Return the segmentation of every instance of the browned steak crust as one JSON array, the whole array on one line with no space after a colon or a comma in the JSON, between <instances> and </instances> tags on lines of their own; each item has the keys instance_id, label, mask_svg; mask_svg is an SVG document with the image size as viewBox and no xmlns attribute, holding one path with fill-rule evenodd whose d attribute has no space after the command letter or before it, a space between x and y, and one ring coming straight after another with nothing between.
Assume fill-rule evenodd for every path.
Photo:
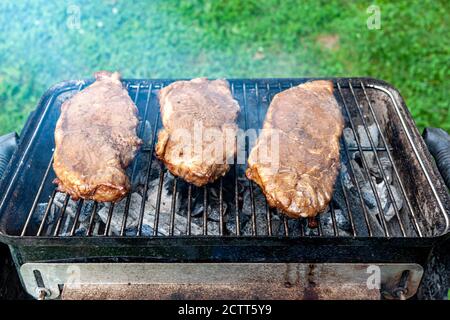
<instances>
[{"instance_id":1,"label":"browned steak crust","mask_svg":"<svg viewBox=\"0 0 450 320\"><path fill-rule=\"evenodd\" d=\"M271 170L271 165L258 160L258 153L260 149L271 141L270 132L263 130L249 156L246 175L260 186L265 195L270 206L278 208L287 215L294 218L305 217L313 217L325 210L331 199L334 185L339 169L339 140L341 136L344 124L341 112L333 94L333 83L329 81L313 81L286 90L276 95L270 105L263 128L277 131L279 135L279 161L277 170Z\"/></svg>"},{"instance_id":2,"label":"browned steak crust","mask_svg":"<svg viewBox=\"0 0 450 320\"><path fill-rule=\"evenodd\" d=\"M96 81L92 84L63 103L60 116L57 122L55 132L55 147L53 167L57 177L56 182L60 191L68 193L74 199L90 199L102 202L118 201L130 191L130 182L124 170L133 159L141 141L136 135L136 128L138 124L137 109L120 80L120 74L103 71L95 73Z\"/></svg>"},{"instance_id":3,"label":"browned steak crust","mask_svg":"<svg viewBox=\"0 0 450 320\"><path fill-rule=\"evenodd\" d=\"M233 99L228 82L224 80L208 80L204 78L199 78L188 81L177 81L164 88L160 92L159 97L162 120L164 127L159 133L156 149L156 155L166 166L171 173L197 186L202 186L215 180L226 173L229 169L228 158L234 156L236 149L234 141L237 128L235 121L240 110L238 103ZM195 140L194 127L200 126L204 129L216 132L219 138L215 139L204 136L202 141ZM205 157L203 152L209 149L215 144L223 142L223 152L213 153L210 157ZM188 155L180 151L180 147L190 151ZM186 142L186 136L193 138Z\"/></svg>"}]
</instances>

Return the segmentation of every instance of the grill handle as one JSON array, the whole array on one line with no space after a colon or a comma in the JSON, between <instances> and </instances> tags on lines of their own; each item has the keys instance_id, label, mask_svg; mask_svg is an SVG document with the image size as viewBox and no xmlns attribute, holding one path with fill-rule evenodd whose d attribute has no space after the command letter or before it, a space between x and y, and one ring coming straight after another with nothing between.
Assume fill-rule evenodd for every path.
<instances>
[{"instance_id":1,"label":"grill handle","mask_svg":"<svg viewBox=\"0 0 450 320\"><path fill-rule=\"evenodd\" d=\"M431 153L435 159L438 168L448 188L450 188L450 136L447 132L442 129L438 128L425 128L423 133L423 137L428 148Z\"/></svg>"},{"instance_id":2,"label":"grill handle","mask_svg":"<svg viewBox=\"0 0 450 320\"><path fill-rule=\"evenodd\" d=\"M19 137L16 132L12 132L7 134L0 137L0 181L6 169L13 154L17 148L18 141Z\"/></svg>"}]
</instances>

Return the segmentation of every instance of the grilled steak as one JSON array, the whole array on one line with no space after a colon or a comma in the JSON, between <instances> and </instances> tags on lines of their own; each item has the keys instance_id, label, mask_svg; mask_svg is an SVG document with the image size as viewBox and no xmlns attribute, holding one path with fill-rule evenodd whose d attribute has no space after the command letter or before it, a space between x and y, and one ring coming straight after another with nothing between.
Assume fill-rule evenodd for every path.
<instances>
[{"instance_id":1,"label":"grilled steak","mask_svg":"<svg viewBox=\"0 0 450 320\"><path fill-rule=\"evenodd\" d=\"M224 80L215 80L211 81L204 78L198 78L190 81L177 81L162 89L159 97L162 120L164 127L158 134L158 142L156 148L156 155L167 167L170 172L197 186L201 186L211 182L224 175L229 169L229 161L236 153L235 138L237 127L235 122L240 109L238 104L232 97L228 82ZM195 133L200 131L200 140L199 135Z\"/></svg>"},{"instance_id":2,"label":"grilled steak","mask_svg":"<svg viewBox=\"0 0 450 320\"><path fill-rule=\"evenodd\" d=\"M325 210L332 196L334 184L339 168L339 141L343 128L343 119L337 103L333 95L333 83L329 81L313 81L286 90L276 95L271 102L264 124L263 130L249 156L246 175L260 186L265 195L270 206L278 208L287 215L294 218L303 217L312 217ZM278 155L279 162L275 171L272 164L259 161L259 151L270 143L271 135L278 132L279 142ZM269 148L269 154L277 151Z\"/></svg>"},{"instance_id":3,"label":"grilled steak","mask_svg":"<svg viewBox=\"0 0 450 320\"><path fill-rule=\"evenodd\" d=\"M130 190L130 183L125 171L142 141L136 136L136 128L138 124L137 109L120 80L120 74L102 71L95 74L96 81L92 84L63 103L60 116L56 125L55 136L55 147L53 167L57 177L56 182L60 191L69 193L73 199L82 198L105 202L120 200Z\"/></svg>"}]
</instances>

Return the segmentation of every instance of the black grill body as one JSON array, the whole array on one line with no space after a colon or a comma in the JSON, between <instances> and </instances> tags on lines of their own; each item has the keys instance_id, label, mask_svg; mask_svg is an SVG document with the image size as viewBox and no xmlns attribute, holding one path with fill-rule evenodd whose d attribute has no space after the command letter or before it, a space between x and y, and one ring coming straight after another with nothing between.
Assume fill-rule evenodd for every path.
<instances>
[{"instance_id":1,"label":"black grill body","mask_svg":"<svg viewBox=\"0 0 450 320\"><path fill-rule=\"evenodd\" d=\"M89 219L82 223L80 216L89 202L75 202L72 216L66 212L73 201L67 196L62 195L62 207L50 214L52 204L58 195L52 182L55 176L52 167L53 135L61 104L78 91L90 84L93 80L69 81L55 85L45 93L23 130L19 147L6 171L0 190L0 240L9 245L17 266L27 262L109 262L113 261L208 262L348 262L393 262L425 264L434 244L448 239L450 202L448 192L416 127L398 91L387 83L378 80L363 78L334 78L335 95L345 118L346 126L356 134L358 128L366 130L373 125L380 134L378 145L364 146L357 138L356 145L350 146L344 139L341 143L341 160L355 186L352 194L345 190L341 173L328 214L331 224L326 232L322 214L318 216L318 228L310 229L306 221L288 219L259 200L258 187L244 177L245 165L234 165L226 176L219 181L202 189L191 186L176 178L166 187L165 182L170 176L154 156L154 147L161 124L157 97L158 89L176 80L123 80L138 108L141 121L138 133L145 143L128 172L133 182L138 172L143 172L142 179L133 185L144 196L158 188L159 196L163 187L170 189L170 195L183 200L184 209L176 208L176 199L172 198L170 210L161 213L161 199L156 199L154 217L150 231L146 231L144 219L145 205L141 204L137 225L127 229L130 204L125 202L124 212L117 212L118 205L109 205L105 222L97 217L102 204L91 203ZM395 216L388 222L379 211L377 228L368 215L378 211L376 207L369 213L355 178L355 169L349 162L355 152L371 152L374 156L374 163L380 167L380 157L389 160L393 169L392 180L403 200L402 209L394 208ZM238 122L241 129L261 128L268 107L273 96L280 91L313 79L230 79L233 94L242 107ZM201 232L192 231L192 196L203 193L204 211L198 219ZM347 235L340 234L336 219L337 210L345 211L350 225ZM176 215L183 209L187 221L180 235L173 231L180 229ZM213 210L218 213L218 229L212 233L210 215ZM225 227L226 221L233 218L237 226L232 232ZM123 227L112 233L113 223L118 216ZM167 234L161 235L159 231L163 222L167 224ZM248 212L244 213L243 203L249 200ZM209 203L213 188L217 199ZM368 167L362 162L363 173L367 174ZM373 192L378 206L381 198ZM244 218L248 221L245 229L241 224ZM149 181L158 181L157 185L150 185ZM389 187L387 196L393 196ZM42 203L48 203L41 211ZM383 173L380 179L386 179Z\"/></svg>"}]
</instances>

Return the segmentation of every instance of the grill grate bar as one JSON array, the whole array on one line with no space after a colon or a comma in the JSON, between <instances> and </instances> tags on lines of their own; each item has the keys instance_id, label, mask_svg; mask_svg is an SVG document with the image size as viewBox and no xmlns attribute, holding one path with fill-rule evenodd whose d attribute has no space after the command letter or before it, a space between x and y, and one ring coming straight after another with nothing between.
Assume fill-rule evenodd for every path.
<instances>
[{"instance_id":1,"label":"grill grate bar","mask_svg":"<svg viewBox=\"0 0 450 320\"><path fill-rule=\"evenodd\" d=\"M257 108L256 113L257 117L257 121L260 128L262 128L262 124L263 124L261 112L263 109L261 101L259 94L259 90L260 90L258 85L256 82L255 87L256 104Z\"/></svg>"},{"instance_id":2,"label":"grill grate bar","mask_svg":"<svg viewBox=\"0 0 450 320\"><path fill-rule=\"evenodd\" d=\"M156 203L155 214L153 231L153 235L156 236L158 235L159 219L160 215L161 197L162 190L164 181L164 174L165 174L161 163L160 167L159 176L158 190L158 194Z\"/></svg>"},{"instance_id":3,"label":"grill grate bar","mask_svg":"<svg viewBox=\"0 0 450 320\"><path fill-rule=\"evenodd\" d=\"M330 206L331 215L333 230L334 236L339 236L339 232L337 227L337 223L336 219L335 210L332 202L331 201Z\"/></svg>"},{"instance_id":4,"label":"grill grate bar","mask_svg":"<svg viewBox=\"0 0 450 320\"><path fill-rule=\"evenodd\" d=\"M383 180L385 184L395 212L400 228L403 237L407 236L406 235L405 229L399 214L399 210L394 197L392 191L390 184L383 169L379 156L375 149L375 145L372 136L369 131L367 123L363 114L362 115L361 106L356 97L353 87L349 81L348 83L349 87L357 107L356 108L363 124L364 129L368 138L379 169L382 175ZM379 213L384 216L384 210Z\"/></svg>"},{"instance_id":5,"label":"grill grate bar","mask_svg":"<svg viewBox=\"0 0 450 320\"><path fill-rule=\"evenodd\" d=\"M360 85L364 93L364 95L368 105L368 108L371 114L373 119L384 145L387 152L387 155L394 171L394 175L400 187L404 201L406 202L408 210L413 220L413 225L419 237L424 237L418 223L417 219L408 196L407 196L404 185L401 179L396 165L394 161L391 153L392 149L385 147L389 145L388 144L382 130L371 103L366 91L364 84L360 81ZM382 169L383 175L384 173Z\"/></svg>"},{"instance_id":6,"label":"grill grate bar","mask_svg":"<svg viewBox=\"0 0 450 320\"><path fill-rule=\"evenodd\" d=\"M387 227L387 224L382 206L380 197L372 180L369 176L368 180L375 198L378 210L379 216L381 216L380 221L381 219L383 229L386 237L389 237L389 231ZM354 136L358 147L362 146L360 140L357 134L356 128L352 119L352 117L348 107L340 85L341 84L337 83L338 88L343 104L345 110ZM366 174L369 175L369 170L370 170L363 153L362 149L359 150L361 156L361 160ZM345 142L345 147L348 152L346 143ZM349 158L349 162L351 165L350 156ZM365 206L363 201L362 205ZM356 176L355 179L356 181Z\"/></svg>"},{"instance_id":7,"label":"grill grate bar","mask_svg":"<svg viewBox=\"0 0 450 320\"><path fill-rule=\"evenodd\" d=\"M368 147L361 147L361 150L364 151L375 151L373 150L380 151L388 151L385 147L374 147L376 148ZM351 151L359 151L359 148L355 147L350 147L349 145L348 150ZM390 151L394 150L391 148L389 148L389 152Z\"/></svg>"},{"instance_id":8,"label":"grill grate bar","mask_svg":"<svg viewBox=\"0 0 450 320\"><path fill-rule=\"evenodd\" d=\"M234 158L234 174L235 194L235 211L236 231L236 236L240 236L241 232L240 231L240 219L239 200L239 193L238 174L238 168L236 162L236 155Z\"/></svg>"},{"instance_id":9,"label":"grill grate bar","mask_svg":"<svg viewBox=\"0 0 450 320\"><path fill-rule=\"evenodd\" d=\"M75 233L81 211L82 207L83 207L84 201L83 199L80 199L78 202L76 213L72 227L70 234L70 236L73 236Z\"/></svg>"},{"instance_id":10,"label":"grill grate bar","mask_svg":"<svg viewBox=\"0 0 450 320\"><path fill-rule=\"evenodd\" d=\"M261 112L266 109L264 108L263 107L262 102L260 97L259 92L260 91L258 83L255 83L255 88L256 104L257 108L256 113L257 117L257 121L259 128L263 128L263 122ZM265 205L266 214L267 228L267 232L269 236L273 236L272 225L272 214L270 209L267 203Z\"/></svg>"},{"instance_id":11,"label":"grill grate bar","mask_svg":"<svg viewBox=\"0 0 450 320\"><path fill-rule=\"evenodd\" d=\"M289 230L288 221L286 217L287 216L282 215L281 214L283 223L284 231L285 236L289 236ZM277 214L280 215L278 211L277 209Z\"/></svg>"},{"instance_id":12,"label":"grill grate bar","mask_svg":"<svg viewBox=\"0 0 450 320\"><path fill-rule=\"evenodd\" d=\"M144 191L140 208L140 212L139 216L138 225L137 236L140 236L142 232L142 227L143 221L148 190L153 160L153 157L151 153L149 153L149 158L150 158L148 167L146 175ZM155 123L153 129L152 139L151 146L151 150L153 150L155 146L156 139L157 125L160 117L158 112L155 119ZM155 218L155 224L156 228L154 230L155 235L157 235L157 222L159 219L159 210L156 211ZM151 90L149 90L149 95L151 95ZM161 88L163 88L163 84L161 84ZM161 192L161 187L160 190Z\"/></svg>"},{"instance_id":13,"label":"grill grate bar","mask_svg":"<svg viewBox=\"0 0 450 320\"><path fill-rule=\"evenodd\" d=\"M208 225L207 221L208 213L208 188L209 187L205 186L203 188L203 235L207 235L208 233L207 225Z\"/></svg>"},{"instance_id":14,"label":"grill grate bar","mask_svg":"<svg viewBox=\"0 0 450 320\"><path fill-rule=\"evenodd\" d=\"M115 204L113 203L111 203L108 212L108 214L105 227L104 234L102 235L106 236L108 235L110 227L113 214L115 206Z\"/></svg>"},{"instance_id":15,"label":"grill grate bar","mask_svg":"<svg viewBox=\"0 0 450 320\"><path fill-rule=\"evenodd\" d=\"M255 202L253 186L254 187L253 181L249 180L247 180L248 182L250 193L251 214L252 230L252 236L256 236L257 235L256 224L256 217ZM249 128L248 123L248 113L247 96L247 92L245 82L243 85L243 100L244 118L245 128L246 132ZM249 154L249 141L247 135L246 138L246 142L245 147L247 157Z\"/></svg>"},{"instance_id":16,"label":"grill grate bar","mask_svg":"<svg viewBox=\"0 0 450 320\"><path fill-rule=\"evenodd\" d=\"M63 206L60 210L60 214L57 221L54 233L53 235L56 236L58 236L60 232L60 230L62 223L63 219L64 219L67 206L70 199L70 195L66 194Z\"/></svg>"},{"instance_id":17,"label":"grill grate bar","mask_svg":"<svg viewBox=\"0 0 450 320\"><path fill-rule=\"evenodd\" d=\"M149 85L144 114L140 126L139 130L138 135L141 139L143 138L146 120L147 119L149 103L153 86L153 84ZM124 210L124 214L121 227L120 234L122 236L124 236L127 223L129 213L129 209L131 200L131 193L129 193L126 198L126 201ZM136 171L137 162L137 158L133 161L133 165L132 172L130 181L133 181ZM134 102L137 106L137 103L140 91L141 85L139 84L137 88L134 100Z\"/></svg>"},{"instance_id":18,"label":"grill grate bar","mask_svg":"<svg viewBox=\"0 0 450 320\"><path fill-rule=\"evenodd\" d=\"M272 216L271 211L269 207L266 202L265 206L266 208L266 215L267 225L268 235L271 236L273 235L272 228Z\"/></svg>"},{"instance_id":19,"label":"grill grate bar","mask_svg":"<svg viewBox=\"0 0 450 320\"><path fill-rule=\"evenodd\" d=\"M287 217L281 214L280 214L278 209L276 209L277 215L282 216L282 220L284 228L284 233L287 238L289 235L289 228L288 224ZM282 88L281 83L278 83L277 90L278 88L278 93L280 93L283 91ZM270 90L269 86L268 89L268 90ZM270 97L270 93L269 93L269 97ZM272 100L271 98L270 101ZM292 87L292 84L291 85Z\"/></svg>"},{"instance_id":20,"label":"grill grate bar","mask_svg":"<svg viewBox=\"0 0 450 320\"><path fill-rule=\"evenodd\" d=\"M323 232L320 214L315 217L315 218L318 228L317 227L318 235L319 236L323 236Z\"/></svg>"},{"instance_id":21,"label":"grill grate bar","mask_svg":"<svg viewBox=\"0 0 450 320\"><path fill-rule=\"evenodd\" d=\"M129 209L131 200L131 193L127 195L126 200L124 211L124 216L122 222L120 234L122 236L124 236L127 222L129 213Z\"/></svg>"},{"instance_id":22,"label":"grill grate bar","mask_svg":"<svg viewBox=\"0 0 450 320\"><path fill-rule=\"evenodd\" d=\"M240 236L241 235L240 224L240 219L239 198L239 188L238 175L237 154L235 154L234 159L234 176L235 196L235 210L236 230L236 236ZM231 92L233 97L235 97L235 92L234 83L231 83ZM237 137L236 139L236 146L237 144Z\"/></svg>"},{"instance_id":23,"label":"grill grate bar","mask_svg":"<svg viewBox=\"0 0 450 320\"><path fill-rule=\"evenodd\" d=\"M284 215L282 215L277 211L279 210L275 210L277 214L277 215L281 216L281 220L283 223L283 227L284 235L287 237L289 237L289 227L287 219Z\"/></svg>"},{"instance_id":24,"label":"grill grate bar","mask_svg":"<svg viewBox=\"0 0 450 320\"><path fill-rule=\"evenodd\" d=\"M266 201L266 213L268 225L268 231L270 236L274 235L273 234L272 225L272 211ZM260 100L258 98L258 113L257 111L258 119L258 123L260 128L264 127L263 126L263 119L261 115L261 111L264 110L265 114L267 111L269 106L267 104L267 107L263 108L261 104L259 104ZM269 84L267 84L266 87L266 93L267 101L271 101L271 98Z\"/></svg>"},{"instance_id":25,"label":"grill grate bar","mask_svg":"<svg viewBox=\"0 0 450 320\"><path fill-rule=\"evenodd\" d=\"M175 214L176 206L175 208L176 203L177 193L177 182L178 178L174 178L173 187L173 193L171 205L171 211L170 224L169 228L170 228L169 233L172 237L174 234Z\"/></svg>"},{"instance_id":26,"label":"grill grate bar","mask_svg":"<svg viewBox=\"0 0 450 320\"><path fill-rule=\"evenodd\" d=\"M224 234L223 230L224 226L224 221L223 202L223 179L221 176L219 184L219 233L222 237Z\"/></svg>"},{"instance_id":27,"label":"grill grate bar","mask_svg":"<svg viewBox=\"0 0 450 320\"><path fill-rule=\"evenodd\" d=\"M49 213L51 208L53 204L53 202L57 192L57 190L56 188L53 190L48 203L46 207L44 215L40 224L37 232L37 236L41 236L43 230Z\"/></svg>"},{"instance_id":28,"label":"grill grate bar","mask_svg":"<svg viewBox=\"0 0 450 320\"><path fill-rule=\"evenodd\" d=\"M304 219L301 219L299 225L299 232L301 237L303 237L305 235L304 224Z\"/></svg>"},{"instance_id":29,"label":"grill grate bar","mask_svg":"<svg viewBox=\"0 0 450 320\"><path fill-rule=\"evenodd\" d=\"M187 229L186 233L188 236L191 235L191 223L192 207L191 209L192 201L192 186L193 185L189 184L188 189L188 200L187 207Z\"/></svg>"},{"instance_id":30,"label":"grill grate bar","mask_svg":"<svg viewBox=\"0 0 450 320\"><path fill-rule=\"evenodd\" d=\"M342 176L340 174L339 176L340 182L342 190L345 203L346 204L347 212L349 220L352 230L353 236L356 237L357 235L356 229L352 212L350 204L347 193L343 184ZM364 218L365 220L369 235L370 236L372 236L372 230L368 221L366 208L359 192L360 197L360 201L363 207ZM357 183L357 188L358 190L359 186Z\"/></svg>"},{"instance_id":31,"label":"grill grate bar","mask_svg":"<svg viewBox=\"0 0 450 320\"><path fill-rule=\"evenodd\" d=\"M93 207L89 222L89 223L87 231L87 236L91 236L92 235L95 219L95 217L97 213L98 206L98 202L96 201L95 200Z\"/></svg>"}]
</instances>

